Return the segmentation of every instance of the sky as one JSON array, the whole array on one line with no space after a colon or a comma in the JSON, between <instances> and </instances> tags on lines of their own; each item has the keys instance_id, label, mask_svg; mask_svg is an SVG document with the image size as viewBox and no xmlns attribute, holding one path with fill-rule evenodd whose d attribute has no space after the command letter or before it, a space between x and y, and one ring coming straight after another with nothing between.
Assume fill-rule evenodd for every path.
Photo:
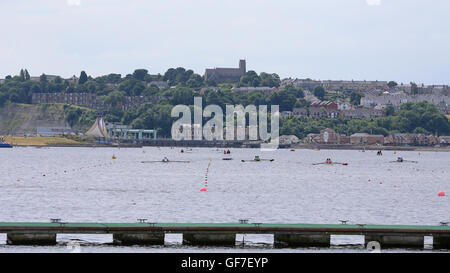
<instances>
[{"instance_id":1,"label":"sky","mask_svg":"<svg viewBox=\"0 0 450 273\"><path fill-rule=\"evenodd\" d=\"M283 78L310 78L320 80L392 80L403 83L450 84L450 1L445 0L228 0L11 0L0 0L0 78L10 75L17 75L22 68L26 68L33 77L43 74L60 75L67 78L73 75L79 76L81 69L94 77L111 73L129 74L138 68L148 69L151 74L164 73L168 68L185 67L203 75L206 68L223 67L237 67L239 59L247 59L247 69L259 72L277 73Z\"/></svg>"}]
</instances>

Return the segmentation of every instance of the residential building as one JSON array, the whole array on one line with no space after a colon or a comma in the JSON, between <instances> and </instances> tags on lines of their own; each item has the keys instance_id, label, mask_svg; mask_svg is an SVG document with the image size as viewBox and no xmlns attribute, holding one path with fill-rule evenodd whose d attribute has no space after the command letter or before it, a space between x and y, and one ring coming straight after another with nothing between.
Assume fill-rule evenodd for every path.
<instances>
[{"instance_id":1,"label":"residential building","mask_svg":"<svg viewBox=\"0 0 450 273\"><path fill-rule=\"evenodd\" d=\"M32 96L32 104L53 103L60 103L96 109L108 109L113 107L105 104L103 99L95 95L97 94L85 93L34 93ZM117 105L124 110L132 108L138 109L142 105L146 103L151 103L156 104L162 98L158 96L125 96L122 102Z\"/></svg>"},{"instance_id":2,"label":"residential building","mask_svg":"<svg viewBox=\"0 0 450 273\"><path fill-rule=\"evenodd\" d=\"M259 91L265 94L265 95L269 95L280 90L279 88L273 87L234 87L231 89L234 93L235 92L249 93L255 91Z\"/></svg>"},{"instance_id":3,"label":"residential building","mask_svg":"<svg viewBox=\"0 0 450 273\"><path fill-rule=\"evenodd\" d=\"M311 103L310 108L322 108L330 110L338 110L338 106L335 102L329 101L322 101L318 100Z\"/></svg>"},{"instance_id":4,"label":"residential building","mask_svg":"<svg viewBox=\"0 0 450 273\"><path fill-rule=\"evenodd\" d=\"M85 107L92 108L96 108L98 105L97 97L95 94L87 93L32 93L32 104L53 103L60 103Z\"/></svg>"},{"instance_id":5,"label":"residential building","mask_svg":"<svg viewBox=\"0 0 450 273\"><path fill-rule=\"evenodd\" d=\"M290 145L292 144L296 144L300 142L300 140L294 135L283 135L279 137L279 140L280 144Z\"/></svg>"},{"instance_id":6,"label":"residential building","mask_svg":"<svg viewBox=\"0 0 450 273\"><path fill-rule=\"evenodd\" d=\"M400 133L398 134L392 134L386 137L385 140L385 144L391 145L410 146L414 145L417 146L433 146L442 143L442 138L437 137L433 135L415 134Z\"/></svg>"},{"instance_id":7,"label":"residential building","mask_svg":"<svg viewBox=\"0 0 450 273\"><path fill-rule=\"evenodd\" d=\"M389 89L387 81L353 81L355 80L347 81L325 80L327 81L322 81L322 85L326 90L339 91L348 91L361 92L365 93L374 90L387 90Z\"/></svg>"},{"instance_id":8,"label":"residential building","mask_svg":"<svg viewBox=\"0 0 450 273\"><path fill-rule=\"evenodd\" d=\"M376 144L384 144L384 136L382 135L372 135L365 133L356 133L350 136L350 143L353 144L367 144L371 145Z\"/></svg>"},{"instance_id":9,"label":"residential building","mask_svg":"<svg viewBox=\"0 0 450 273\"><path fill-rule=\"evenodd\" d=\"M294 108L293 111L293 116L297 118L304 118L308 116L308 110L305 108Z\"/></svg>"},{"instance_id":10,"label":"residential building","mask_svg":"<svg viewBox=\"0 0 450 273\"><path fill-rule=\"evenodd\" d=\"M148 83L147 82L147 86L155 85L160 89L164 89L168 88L168 84L167 81L153 81Z\"/></svg>"},{"instance_id":11,"label":"residential building","mask_svg":"<svg viewBox=\"0 0 450 273\"><path fill-rule=\"evenodd\" d=\"M344 110L340 112L340 116L342 117L355 119L370 118L374 118L381 117L385 115L385 113L383 110L375 109L361 108L357 108L359 109L348 110Z\"/></svg>"},{"instance_id":12,"label":"residential building","mask_svg":"<svg viewBox=\"0 0 450 273\"><path fill-rule=\"evenodd\" d=\"M442 145L450 145L450 136L440 136L439 139L439 143Z\"/></svg>"},{"instance_id":13,"label":"residential building","mask_svg":"<svg viewBox=\"0 0 450 273\"><path fill-rule=\"evenodd\" d=\"M397 93L393 94L384 94L380 96L374 96L372 95L361 98L361 106L368 107L372 108L378 105L384 106L388 105L392 105L396 108L398 108L403 104L410 102L416 103L424 101L428 102L437 106L440 105L446 105L446 106L450 105L450 96L429 94L417 95L409 95L402 93Z\"/></svg>"},{"instance_id":14,"label":"residential building","mask_svg":"<svg viewBox=\"0 0 450 273\"><path fill-rule=\"evenodd\" d=\"M280 116L285 118L289 118L293 116L293 112L291 111L282 111L280 114Z\"/></svg>"},{"instance_id":15,"label":"residential building","mask_svg":"<svg viewBox=\"0 0 450 273\"><path fill-rule=\"evenodd\" d=\"M47 81L54 81L57 77L61 77L60 76L54 75L49 75L45 74ZM35 76L33 77L34 76L30 77L30 80L33 81L40 81L40 76Z\"/></svg>"},{"instance_id":16,"label":"residential building","mask_svg":"<svg viewBox=\"0 0 450 273\"><path fill-rule=\"evenodd\" d=\"M343 135L336 133L333 129L327 128L325 129L320 131L320 134L308 134L305 139L304 141L308 143L323 144L344 144L347 142L347 138Z\"/></svg>"},{"instance_id":17,"label":"residential building","mask_svg":"<svg viewBox=\"0 0 450 273\"><path fill-rule=\"evenodd\" d=\"M342 111L343 110L349 110L354 109L354 105L353 105L350 103L346 101L342 100L337 100L338 110Z\"/></svg>"},{"instance_id":18,"label":"residential building","mask_svg":"<svg viewBox=\"0 0 450 273\"><path fill-rule=\"evenodd\" d=\"M296 88L300 88L304 90L308 90L312 91L315 87L320 86L322 85L321 81L314 80L310 79L294 79L296 80L286 81L285 80L284 85L291 85L295 87Z\"/></svg>"}]
</instances>

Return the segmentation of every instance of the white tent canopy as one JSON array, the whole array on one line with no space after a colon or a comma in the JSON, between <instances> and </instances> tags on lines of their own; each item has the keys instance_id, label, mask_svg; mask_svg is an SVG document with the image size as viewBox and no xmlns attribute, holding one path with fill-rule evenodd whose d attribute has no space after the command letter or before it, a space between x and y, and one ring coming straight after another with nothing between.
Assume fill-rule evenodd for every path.
<instances>
[{"instance_id":1,"label":"white tent canopy","mask_svg":"<svg viewBox=\"0 0 450 273\"><path fill-rule=\"evenodd\" d=\"M98 137L105 138L109 138L106 128L105 121L104 123L103 117L99 118L97 117L96 121L95 122L92 126L86 133L87 136Z\"/></svg>"}]
</instances>

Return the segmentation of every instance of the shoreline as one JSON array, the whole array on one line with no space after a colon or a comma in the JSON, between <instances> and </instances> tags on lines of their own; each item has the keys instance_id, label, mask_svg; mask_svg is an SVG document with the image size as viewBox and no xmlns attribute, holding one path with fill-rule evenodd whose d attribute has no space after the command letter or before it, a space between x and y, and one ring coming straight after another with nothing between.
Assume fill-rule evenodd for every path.
<instances>
[{"instance_id":1,"label":"shoreline","mask_svg":"<svg viewBox=\"0 0 450 273\"><path fill-rule=\"evenodd\" d=\"M185 148L183 147L197 148L201 147L208 148L224 149L237 148L260 148L260 142L256 143L213 141L179 141L164 139L160 139L135 143L131 142L111 143L110 144L76 140L63 137L7 137L7 143L9 143L14 147L34 147L38 148L43 147L81 147L104 148L132 148L155 147L172 147ZM380 150L385 151L429 151L450 152L450 146L432 147L434 146L391 146L351 144L302 144L280 144L278 149L284 149L337 150L365 150L376 151Z\"/></svg>"},{"instance_id":2,"label":"shoreline","mask_svg":"<svg viewBox=\"0 0 450 273\"><path fill-rule=\"evenodd\" d=\"M388 146L366 145L338 145L316 144L297 144L287 148L288 149L305 149L336 150L361 150L380 151L378 150L385 151L429 151L450 152L450 146L435 147L425 146Z\"/></svg>"},{"instance_id":3,"label":"shoreline","mask_svg":"<svg viewBox=\"0 0 450 273\"><path fill-rule=\"evenodd\" d=\"M293 145L278 148L286 150L288 149L321 150L355 150L362 151L360 150L375 151L423 151L446 152L450 152L450 146L437 147L417 146L375 146L353 145ZM162 145L158 146L150 145L108 145L92 143L50 143L42 145L37 145L33 144L27 145L13 145L13 147L35 147L39 148L50 147L56 148L60 147L71 148L135 148L154 147L193 148L215 148L219 149L227 147L217 146L204 146L200 147L194 146L180 146ZM250 147L229 147L227 148L240 148L245 149Z\"/></svg>"}]
</instances>

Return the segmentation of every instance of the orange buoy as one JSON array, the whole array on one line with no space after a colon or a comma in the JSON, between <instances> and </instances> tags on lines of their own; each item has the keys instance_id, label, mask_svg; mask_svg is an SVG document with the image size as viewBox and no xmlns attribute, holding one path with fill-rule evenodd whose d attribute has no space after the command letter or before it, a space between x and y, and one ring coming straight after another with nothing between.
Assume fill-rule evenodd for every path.
<instances>
[{"instance_id":1,"label":"orange buoy","mask_svg":"<svg viewBox=\"0 0 450 273\"><path fill-rule=\"evenodd\" d=\"M439 197L444 197L445 196L445 192L441 191L439 191L438 194Z\"/></svg>"},{"instance_id":2,"label":"orange buoy","mask_svg":"<svg viewBox=\"0 0 450 273\"><path fill-rule=\"evenodd\" d=\"M203 192L207 191L206 187L204 187L199 190L202 192Z\"/></svg>"}]
</instances>

